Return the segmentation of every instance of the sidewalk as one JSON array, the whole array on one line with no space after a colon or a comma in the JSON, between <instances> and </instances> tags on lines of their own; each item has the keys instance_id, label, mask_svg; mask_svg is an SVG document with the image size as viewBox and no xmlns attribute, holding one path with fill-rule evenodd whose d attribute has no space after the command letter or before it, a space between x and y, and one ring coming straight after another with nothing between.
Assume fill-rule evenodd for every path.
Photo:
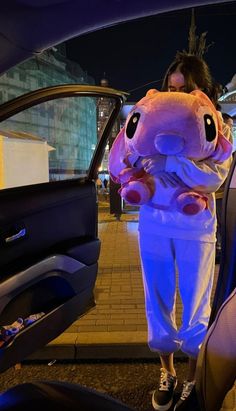
<instances>
[{"instance_id":1,"label":"sidewalk","mask_svg":"<svg viewBox=\"0 0 236 411\"><path fill-rule=\"evenodd\" d=\"M102 245L99 261L99 267L95 290L96 307L83 317L76 321L60 336L30 358L45 359L72 359L137 358L156 358L155 354L151 353L147 345L147 328L145 314L143 288L138 246L138 213L128 214L122 214L119 222L110 214L108 207L100 207L98 230ZM181 303L177 297L177 324L181 321ZM216 278L218 271L218 266L216 266Z\"/></svg>"}]
</instances>

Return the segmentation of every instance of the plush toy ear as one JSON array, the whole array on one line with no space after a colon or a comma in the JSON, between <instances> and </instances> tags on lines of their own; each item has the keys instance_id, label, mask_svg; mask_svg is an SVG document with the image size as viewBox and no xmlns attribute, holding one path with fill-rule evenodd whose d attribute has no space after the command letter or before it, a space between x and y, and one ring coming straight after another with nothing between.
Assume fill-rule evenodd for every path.
<instances>
[{"instance_id":1,"label":"plush toy ear","mask_svg":"<svg viewBox=\"0 0 236 411\"><path fill-rule=\"evenodd\" d=\"M125 138L124 134L125 130L126 129L122 128L114 141L109 154L108 165L109 173L113 181L117 183L119 182L118 179L119 173L127 166L124 164L124 160L126 156Z\"/></svg>"},{"instance_id":2,"label":"plush toy ear","mask_svg":"<svg viewBox=\"0 0 236 411\"><path fill-rule=\"evenodd\" d=\"M151 97L158 93L159 93L161 92L156 89L151 89L147 91L146 96Z\"/></svg>"},{"instance_id":3,"label":"plush toy ear","mask_svg":"<svg viewBox=\"0 0 236 411\"><path fill-rule=\"evenodd\" d=\"M125 168L133 166L139 158L139 154L128 152L125 142L125 127L123 127L118 134L113 144L109 153L108 164L108 169L110 176L115 183L120 183L119 175Z\"/></svg>"},{"instance_id":4,"label":"plush toy ear","mask_svg":"<svg viewBox=\"0 0 236 411\"><path fill-rule=\"evenodd\" d=\"M222 162L226 160L231 156L232 152L232 145L226 137L219 131L218 134L217 144L216 148L214 152L210 157L219 162Z\"/></svg>"},{"instance_id":5,"label":"plush toy ear","mask_svg":"<svg viewBox=\"0 0 236 411\"><path fill-rule=\"evenodd\" d=\"M199 90L195 90L189 93L190 94L196 96L206 103L206 104L212 106L210 107L214 109L215 112L216 110L216 109L214 105L210 99L203 91Z\"/></svg>"}]
</instances>

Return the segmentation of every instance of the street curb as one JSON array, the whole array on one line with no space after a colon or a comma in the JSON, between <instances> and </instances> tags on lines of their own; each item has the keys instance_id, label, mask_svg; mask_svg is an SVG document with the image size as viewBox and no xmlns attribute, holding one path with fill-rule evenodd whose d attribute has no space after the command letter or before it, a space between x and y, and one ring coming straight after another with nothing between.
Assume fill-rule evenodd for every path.
<instances>
[{"instance_id":1,"label":"street curb","mask_svg":"<svg viewBox=\"0 0 236 411\"><path fill-rule=\"evenodd\" d=\"M89 333L78 333L63 334L43 348L32 354L27 360L32 361L42 361L55 359L58 360L68 360L72 361L81 360L102 360L143 359L158 359L158 353L150 351L150 350L147 344L147 337L146 332L137 332L111 332ZM179 359L185 359L186 355L180 351L174 356Z\"/></svg>"}]
</instances>

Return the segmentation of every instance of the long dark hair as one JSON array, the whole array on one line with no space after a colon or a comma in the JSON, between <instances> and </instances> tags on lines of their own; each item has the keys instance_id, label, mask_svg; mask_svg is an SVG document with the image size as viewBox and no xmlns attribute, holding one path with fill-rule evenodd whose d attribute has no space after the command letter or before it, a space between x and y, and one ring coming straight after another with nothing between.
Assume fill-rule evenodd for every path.
<instances>
[{"instance_id":1,"label":"long dark hair","mask_svg":"<svg viewBox=\"0 0 236 411\"><path fill-rule=\"evenodd\" d=\"M174 60L168 68L163 80L162 89L164 91L168 91L168 80L170 75L177 71L183 74L185 81L186 92L188 93L194 90L196 86L200 89L212 100L213 104L217 107L218 93L218 88L216 83L213 79L209 68L206 62L201 58L195 55L184 52L178 52Z\"/></svg>"}]
</instances>

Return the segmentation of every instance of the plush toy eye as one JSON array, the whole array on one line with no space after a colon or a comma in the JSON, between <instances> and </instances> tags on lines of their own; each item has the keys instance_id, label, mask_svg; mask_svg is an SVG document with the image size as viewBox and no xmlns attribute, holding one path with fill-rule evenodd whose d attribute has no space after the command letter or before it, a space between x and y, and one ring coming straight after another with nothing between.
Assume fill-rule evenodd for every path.
<instances>
[{"instance_id":1,"label":"plush toy eye","mask_svg":"<svg viewBox=\"0 0 236 411\"><path fill-rule=\"evenodd\" d=\"M209 142L213 141L216 137L216 129L215 124L213 118L209 114L205 114L204 116L204 120L206 136L206 140Z\"/></svg>"},{"instance_id":2,"label":"plush toy eye","mask_svg":"<svg viewBox=\"0 0 236 411\"><path fill-rule=\"evenodd\" d=\"M136 112L134 112L132 116L130 118L128 123L126 127L126 134L129 139L133 139L132 138L134 135L137 128L140 117L140 113Z\"/></svg>"}]
</instances>

